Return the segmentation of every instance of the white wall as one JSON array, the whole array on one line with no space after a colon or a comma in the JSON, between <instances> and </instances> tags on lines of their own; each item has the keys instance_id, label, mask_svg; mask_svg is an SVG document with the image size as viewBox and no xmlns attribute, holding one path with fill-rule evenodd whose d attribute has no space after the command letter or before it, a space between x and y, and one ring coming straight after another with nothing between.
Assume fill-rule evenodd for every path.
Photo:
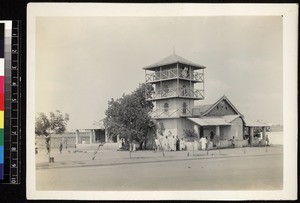
<instances>
[{"instance_id":1,"label":"white wall","mask_svg":"<svg viewBox=\"0 0 300 203\"><path fill-rule=\"evenodd\" d=\"M283 145L283 132L267 132L271 146L273 144Z\"/></svg>"}]
</instances>

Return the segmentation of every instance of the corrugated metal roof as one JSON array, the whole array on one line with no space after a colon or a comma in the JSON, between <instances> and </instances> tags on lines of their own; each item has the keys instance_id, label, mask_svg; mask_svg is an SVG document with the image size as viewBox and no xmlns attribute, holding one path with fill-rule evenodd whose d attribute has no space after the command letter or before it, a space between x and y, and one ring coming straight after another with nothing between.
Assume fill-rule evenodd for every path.
<instances>
[{"instance_id":1,"label":"corrugated metal roof","mask_svg":"<svg viewBox=\"0 0 300 203\"><path fill-rule=\"evenodd\" d=\"M103 120L101 120L96 122L95 122L92 124L88 126L89 125L85 126L79 126L75 129L71 129L74 130L92 130L101 129L105 129L104 123Z\"/></svg>"},{"instance_id":2,"label":"corrugated metal roof","mask_svg":"<svg viewBox=\"0 0 300 203\"><path fill-rule=\"evenodd\" d=\"M225 120L226 119L221 116L219 117L210 117L194 118L187 118L190 120L199 125L204 126L209 126L226 125L231 125L230 123Z\"/></svg>"},{"instance_id":3,"label":"corrugated metal roof","mask_svg":"<svg viewBox=\"0 0 300 203\"><path fill-rule=\"evenodd\" d=\"M194 106L195 109L199 109L199 110L201 114L207 111L213 104L206 104L204 105L200 105Z\"/></svg>"},{"instance_id":4,"label":"corrugated metal roof","mask_svg":"<svg viewBox=\"0 0 300 203\"><path fill-rule=\"evenodd\" d=\"M244 118L245 126L250 127L264 127L271 126L271 124L269 124L262 122L256 121L246 118Z\"/></svg>"},{"instance_id":5,"label":"corrugated metal roof","mask_svg":"<svg viewBox=\"0 0 300 203\"><path fill-rule=\"evenodd\" d=\"M153 69L153 68L162 66L176 63L180 63L193 66L199 69L205 69L206 67L190 61L182 57L177 55L175 53L171 55L151 65L145 67L142 69L148 70Z\"/></svg>"},{"instance_id":6,"label":"corrugated metal roof","mask_svg":"<svg viewBox=\"0 0 300 203\"><path fill-rule=\"evenodd\" d=\"M226 121L230 123L231 122L238 118L239 117L241 116L239 115L224 115L226 116L222 116Z\"/></svg>"}]
</instances>

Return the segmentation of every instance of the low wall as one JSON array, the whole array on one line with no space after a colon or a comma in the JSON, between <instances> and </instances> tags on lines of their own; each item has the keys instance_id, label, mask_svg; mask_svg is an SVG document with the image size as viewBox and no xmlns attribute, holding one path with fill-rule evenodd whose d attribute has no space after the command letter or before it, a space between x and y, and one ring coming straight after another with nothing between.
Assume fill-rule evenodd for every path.
<instances>
[{"instance_id":1,"label":"low wall","mask_svg":"<svg viewBox=\"0 0 300 203\"><path fill-rule=\"evenodd\" d=\"M101 149L106 150L118 150L119 148L119 144L117 143L105 143L103 147L101 147Z\"/></svg>"},{"instance_id":2,"label":"low wall","mask_svg":"<svg viewBox=\"0 0 300 203\"><path fill-rule=\"evenodd\" d=\"M220 145L217 147L222 148L228 148L232 147L232 141L228 140L220 140ZM247 140L235 140L235 147L237 148L239 148L244 147L249 145L247 144L249 144Z\"/></svg>"},{"instance_id":3,"label":"low wall","mask_svg":"<svg viewBox=\"0 0 300 203\"><path fill-rule=\"evenodd\" d=\"M269 140L269 145L283 145L283 132L269 132L267 133ZM264 146L266 145L266 141L265 140L261 140L261 143L259 143L259 139L257 138L252 140L252 146Z\"/></svg>"},{"instance_id":4,"label":"low wall","mask_svg":"<svg viewBox=\"0 0 300 203\"><path fill-rule=\"evenodd\" d=\"M100 143L95 143L91 144L78 144L76 148L78 150L91 150L96 151L98 148ZM119 144L117 143L106 143L102 146L100 146L100 150L112 150L116 151L119 150ZM136 149L139 149L139 144L135 144Z\"/></svg>"},{"instance_id":5,"label":"low wall","mask_svg":"<svg viewBox=\"0 0 300 203\"><path fill-rule=\"evenodd\" d=\"M212 145L210 145L210 149L217 148L231 148L232 146L232 142L229 140L220 140L219 146L218 144L216 147L212 147ZM190 150L190 151L194 149L195 150L201 150L201 144L199 143L198 142L196 147L194 142L187 142L185 143L186 145L186 150ZM235 140L235 146L236 148L240 148L243 147L248 146L248 141L246 140Z\"/></svg>"},{"instance_id":6,"label":"low wall","mask_svg":"<svg viewBox=\"0 0 300 203\"><path fill-rule=\"evenodd\" d=\"M59 148L59 146L62 139L63 141L63 146L65 149L65 141L67 141L68 148L75 148L76 138L76 134L74 133L65 133L61 135L53 134L51 134L51 148ZM45 142L45 138L42 136L36 136L35 140L39 148L42 149L46 148ZM89 132L80 132L79 135L80 137L78 141L80 144L84 138L86 144L89 144Z\"/></svg>"},{"instance_id":7,"label":"low wall","mask_svg":"<svg viewBox=\"0 0 300 203\"><path fill-rule=\"evenodd\" d=\"M271 146L272 144L279 145L283 145L283 132L269 132L267 133L268 135Z\"/></svg>"},{"instance_id":8,"label":"low wall","mask_svg":"<svg viewBox=\"0 0 300 203\"><path fill-rule=\"evenodd\" d=\"M99 145L100 144L94 143L92 144L77 144L76 146L76 150L86 150L91 151L89 150L96 151L98 149ZM102 147L104 146L100 146L100 149L104 148Z\"/></svg>"}]
</instances>

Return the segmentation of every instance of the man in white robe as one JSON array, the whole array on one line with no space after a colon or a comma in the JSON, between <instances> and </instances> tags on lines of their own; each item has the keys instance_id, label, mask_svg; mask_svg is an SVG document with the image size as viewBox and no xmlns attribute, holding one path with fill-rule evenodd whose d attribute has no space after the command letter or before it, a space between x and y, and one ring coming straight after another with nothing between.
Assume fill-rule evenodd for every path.
<instances>
[{"instance_id":1,"label":"man in white robe","mask_svg":"<svg viewBox=\"0 0 300 203\"><path fill-rule=\"evenodd\" d=\"M195 138L194 141L194 150L198 150L198 142Z\"/></svg>"},{"instance_id":2,"label":"man in white robe","mask_svg":"<svg viewBox=\"0 0 300 203\"><path fill-rule=\"evenodd\" d=\"M180 141L180 150L184 150L185 148L185 143L183 139L183 137Z\"/></svg>"},{"instance_id":3,"label":"man in white robe","mask_svg":"<svg viewBox=\"0 0 300 203\"><path fill-rule=\"evenodd\" d=\"M200 143L200 149L203 150L203 137L201 137L199 141Z\"/></svg>"},{"instance_id":4,"label":"man in white robe","mask_svg":"<svg viewBox=\"0 0 300 203\"><path fill-rule=\"evenodd\" d=\"M172 151L173 150L174 140L174 136L173 136L171 131L169 129L168 138L168 150Z\"/></svg>"},{"instance_id":5,"label":"man in white robe","mask_svg":"<svg viewBox=\"0 0 300 203\"><path fill-rule=\"evenodd\" d=\"M165 151L168 151L169 141L169 140L167 136L166 135L163 139L163 147Z\"/></svg>"},{"instance_id":6,"label":"man in white robe","mask_svg":"<svg viewBox=\"0 0 300 203\"><path fill-rule=\"evenodd\" d=\"M160 151L160 142L158 138L155 138L156 150L156 151Z\"/></svg>"},{"instance_id":7,"label":"man in white robe","mask_svg":"<svg viewBox=\"0 0 300 203\"><path fill-rule=\"evenodd\" d=\"M173 137L171 136L168 137L169 143L169 150L172 151L173 149L172 144L173 146Z\"/></svg>"},{"instance_id":8,"label":"man in white robe","mask_svg":"<svg viewBox=\"0 0 300 203\"><path fill-rule=\"evenodd\" d=\"M176 151L176 140L174 134L171 139L171 145L170 143L171 147L171 151Z\"/></svg>"},{"instance_id":9,"label":"man in white robe","mask_svg":"<svg viewBox=\"0 0 300 203\"><path fill-rule=\"evenodd\" d=\"M205 137L203 137L200 139L201 145L201 149L204 150L206 149L206 145L207 141Z\"/></svg>"}]
</instances>

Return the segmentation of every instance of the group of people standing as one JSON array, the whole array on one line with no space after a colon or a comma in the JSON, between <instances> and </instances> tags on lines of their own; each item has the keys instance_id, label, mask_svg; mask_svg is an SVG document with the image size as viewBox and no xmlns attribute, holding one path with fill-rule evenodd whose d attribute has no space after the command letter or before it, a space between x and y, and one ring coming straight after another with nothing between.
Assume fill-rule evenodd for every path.
<instances>
[{"instance_id":1,"label":"group of people standing","mask_svg":"<svg viewBox=\"0 0 300 203\"><path fill-rule=\"evenodd\" d=\"M197 150L199 149L201 150L205 150L212 149L213 145L213 142L212 141L207 139L207 137L201 137L199 141L196 139L194 139L194 144L193 148ZM198 144L200 144L199 148L198 145Z\"/></svg>"},{"instance_id":2,"label":"group of people standing","mask_svg":"<svg viewBox=\"0 0 300 203\"><path fill-rule=\"evenodd\" d=\"M155 139L155 150L158 151L162 150L167 151L176 151L185 150L185 143L183 139L183 137L180 141L177 135L175 138L174 134L173 136L170 130L169 133L169 135L165 136L157 136Z\"/></svg>"}]
</instances>

